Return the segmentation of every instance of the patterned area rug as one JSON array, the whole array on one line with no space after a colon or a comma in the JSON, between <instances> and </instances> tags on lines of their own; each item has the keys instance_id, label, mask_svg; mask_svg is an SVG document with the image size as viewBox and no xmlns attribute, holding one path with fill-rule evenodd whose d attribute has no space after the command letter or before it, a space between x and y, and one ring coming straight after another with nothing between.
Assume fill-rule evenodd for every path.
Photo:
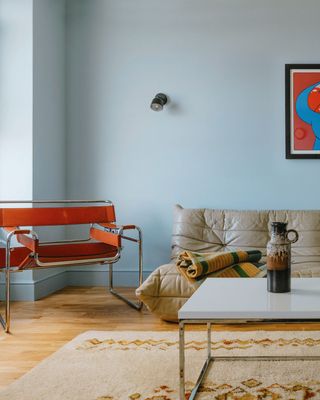
<instances>
[{"instance_id":1,"label":"patterned area rug","mask_svg":"<svg viewBox=\"0 0 320 400\"><path fill-rule=\"evenodd\" d=\"M157 400L178 400L178 332L117 332L89 331L77 337L31 371L0 393L1 400ZM320 399L320 361L271 361L255 362L237 361L233 362L219 361L210 368L204 384L200 389L199 399L240 400ZM311 355L320 354L320 332L258 332L218 332L212 334L212 349L215 354L224 355L281 355ZM205 358L206 352L206 341L205 332L187 332L186 337L187 398Z\"/></svg>"}]
</instances>

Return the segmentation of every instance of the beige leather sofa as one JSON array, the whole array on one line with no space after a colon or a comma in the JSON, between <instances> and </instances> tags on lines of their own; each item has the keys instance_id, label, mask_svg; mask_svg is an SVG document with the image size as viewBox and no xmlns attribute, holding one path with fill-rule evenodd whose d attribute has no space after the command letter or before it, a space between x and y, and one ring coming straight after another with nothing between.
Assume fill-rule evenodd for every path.
<instances>
[{"instance_id":1,"label":"beige leather sofa","mask_svg":"<svg viewBox=\"0 0 320 400\"><path fill-rule=\"evenodd\" d=\"M221 251L228 251L238 249L260 249L265 257L266 245L269 239L269 226L272 221L288 221L288 228L297 230L299 234L299 241L292 246L292 276L299 277L309 277L320 276L320 211L271 210L261 211L246 211L206 209L185 209L177 204L174 210L174 217L172 241L172 252L171 263L160 266L154 271L136 291L138 298L142 300L149 310L165 320L176 320L178 310L200 285L200 283L190 284L177 270L174 262L180 251L187 250L200 252Z\"/></svg>"}]
</instances>

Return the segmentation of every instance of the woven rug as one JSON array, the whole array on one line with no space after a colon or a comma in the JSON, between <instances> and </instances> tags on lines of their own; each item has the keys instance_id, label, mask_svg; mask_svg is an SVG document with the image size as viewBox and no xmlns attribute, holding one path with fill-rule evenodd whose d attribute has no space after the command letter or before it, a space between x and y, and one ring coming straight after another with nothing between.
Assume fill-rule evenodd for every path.
<instances>
[{"instance_id":1,"label":"woven rug","mask_svg":"<svg viewBox=\"0 0 320 400\"><path fill-rule=\"evenodd\" d=\"M0 393L0 399L21 400L170 400L178 399L178 332L124 332L90 331L80 335ZM274 361L252 362L241 361L231 362L220 361L211 367L198 398L202 399L233 400L252 400L265 399L269 400L290 399L320 399L320 361ZM320 332L212 332L212 351L220 355L271 355L311 355L320 354ZM187 389L192 388L206 355L206 339L205 332L187 332L186 337L186 353Z\"/></svg>"}]
</instances>

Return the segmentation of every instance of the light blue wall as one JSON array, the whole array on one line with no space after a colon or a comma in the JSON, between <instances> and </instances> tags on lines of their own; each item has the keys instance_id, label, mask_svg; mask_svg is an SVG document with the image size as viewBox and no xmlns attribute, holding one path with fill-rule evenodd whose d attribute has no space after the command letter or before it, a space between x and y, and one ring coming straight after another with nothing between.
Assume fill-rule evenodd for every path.
<instances>
[{"instance_id":1,"label":"light blue wall","mask_svg":"<svg viewBox=\"0 0 320 400\"><path fill-rule=\"evenodd\" d=\"M167 1L147 0L69 0L67 21L68 191L68 197L106 197L115 201L120 221L141 224L145 235L145 263L147 269L152 269L169 259L172 207L176 202L188 207L249 208L319 208L320 186L316 184L320 163L316 160L285 160L284 63L319 63L316 41L320 33L320 2L316 0L174 0ZM161 113L152 112L148 107L152 98L160 90L171 97L171 104ZM121 263L124 269L132 267L130 259Z\"/></svg>"},{"instance_id":2,"label":"light blue wall","mask_svg":"<svg viewBox=\"0 0 320 400\"><path fill-rule=\"evenodd\" d=\"M1 53L0 62L0 200L32 198L33 173L32 166L32 131L33 127L32 112L32 61L33 39L32 25L33 21L33 0L0 0L0 49ZM13 276L12 280L14 287L12 292L16 295L16 288L23 293L24 298L32 298L33 292L33 278L31 270ZM0 299L3 293L3 274L0 274ZM0 231L0 240L2 236Z\"/></svg>"},{"instance_id":3,"label":"light blue wall","mask_svg":"<svg viewBox=\"0 0 320 400\"><path fill-rule=\"evenodd\" d=\"M33 0L33 173L34 177L33 184L33 196L37 199L65 198L66 186L66 103L65 99L66 95L65 74L66 70L65 59L66 46L65 27L65 0Z\"/></svg>"},{"instance_id":4,"label":"light blue wall","mask_svg":"<svg viewBox=\"0 0 320 400\"><path fill-rule=\"evenodd\" d=\"M0 47L1 51L0 78L0 199L22 200L56 198L64 198L66 185L66 160L65 74L65 0L0 0ZM66 281L64 270L53 270L26 271L12 275L12 299L29 300L38 298L64 286ZM0 298L4 297L3 273L0 277ZM48 231L41 229L41 238L52 238ZM58 228L60 237L65 232Z\"/></svg>"},{"instance_id":5,"label":"light blue wall","mask_svg":"<svg viewBox=\"0 0 320 400\"><path fill-rule=\"evenodd\" d=\"M32 22L32 0L0 0L0 47L1 51L0 64L0 200L32 198L32 123L32 51L33 47Z\"/></svg>"},{"instance_id":6,"label":"light blue wall","mask_svg":"<svg viewBox=\"0 0 320 400\"><path fill-rule=\"evenodd\" d=\"M66 199L66 92L65 77L66 73L65 56L66 51L65 22L65 0L33 0L33 199ZM56 268L54 269L33 271L33 275L36 286L42 287L35 291L35 297L40 297L42 293L42 288L50 279L46 293L59 289L65 285L64 270ZM49 228L36 228L41 240L52 240L63 239L65 231L64 227L51 227Z\"/></svg>"},{"instance_id":7,"label":"light blue wall","mask_svg":"<svg viewBox=\"0 0 320 400\"><path fill-rule=\"evenodd\" d=\"M284 141L284 63L319 63L316 40L319 36L320 2L315 0L163 0L66 0L67 12L66 21L63 6L64 0L3 0L0 4L1 30L0 45L6 55L0 65L0 81L1 197L59 197L66 193L68 198L110 198L116 203L119 222L141 224L145 237L145 267L148 271L169 260L173 204L180 203L187 207L253 208L319 208L320 188L315 182L320 165L318 160L285 160ZM80 268L74 272L62 273L47 283L47 273L21 276L21 286L30 284L31 297L38 297L66 284L105 284L106 277L104 273L79 272ZM126 275L124 271L133 270L133 246L116 268L120 283L134 284L134 273ZM152 97L159 91L167 93L172 100L162 113L152 112L149 108ZM26 154L26 168L16 168L6 160L13 145L18 154ZM9 179L20 184L3 185Z\"/></svg>"}]
</instances>

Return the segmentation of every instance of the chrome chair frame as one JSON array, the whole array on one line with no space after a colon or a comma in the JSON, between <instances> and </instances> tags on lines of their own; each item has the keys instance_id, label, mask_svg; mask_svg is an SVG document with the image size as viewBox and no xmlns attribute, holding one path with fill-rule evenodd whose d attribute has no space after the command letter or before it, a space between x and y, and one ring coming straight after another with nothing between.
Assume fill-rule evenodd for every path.
<instances>
[{"instance_id":1,"label":"chrome chair frame","mask_svg":"<svg viewBox=\"0 0 320 400\"><path fill-rule=\"evenodd\" d=\"M20 272L32 269L43 269L67 266L98 264L109 266L109 292L136 310L141 310L143 305L141 301L134 302L115 290L113 284L113 264L120 259L122 247L121 247L114 257L106 257L87 260L62 261L46 262L40 262L38 253L31 253L37 267L19 269L19 267L10 267L10 251L12 238L16 235L23 233L31 236L33 239L38 240L39 238L36 232L31 229L25 229L21 230L18 226L14 231L9 232L6 237L5 242L6 255L5 260L5 268L0 271L5 273L5 315L0 314L0 323L6 333L10 332L11 313L10 300L10 276L11 272ZM138 244L138 255L139 259L138 263L139 285L141 285L143 280L143 250L142 231L139 227L134 225L132 229L135 229L138 233L138 238L123 235L123 226L114 224L116 227L112 229L104 227L97 223L90 226L97 225L100 229L120 235L122 239L128 240ZM19 201L0 201L0 204L79 204L104 203L112 205L112 202L108 200L48 200L21 200ZM87 242L91 240L91 237L85 239L50 241L39 243L39 246L44 245L52 245L62 243L72 243Z\"/></svg>"},{"instance_id":2,"label":"chrome chair frame","mask_svg":"<svg viewBox=\"0 0 320 400\"><path fill-rule=\"evenodd\" d=\"M134 228L138 233L138 239L126 236L123 235L123 228L119 226L119 233L123 239L128 240L134 242L138 244L138 249L139 255L138 253L139 261L138 260L139 267L139 274L138 278L139 282L139 287L142 283L143 279L143 259L142 244L143 246L142 237L142 229L136 226ZM130 306L137 310L141 310L143 305L142 301L138 300L138 302L134 302L130 300L115 290L113 284L113 263L109 263L109 292L113 295L127 303Z\"/></svg>"}]
</instances>

